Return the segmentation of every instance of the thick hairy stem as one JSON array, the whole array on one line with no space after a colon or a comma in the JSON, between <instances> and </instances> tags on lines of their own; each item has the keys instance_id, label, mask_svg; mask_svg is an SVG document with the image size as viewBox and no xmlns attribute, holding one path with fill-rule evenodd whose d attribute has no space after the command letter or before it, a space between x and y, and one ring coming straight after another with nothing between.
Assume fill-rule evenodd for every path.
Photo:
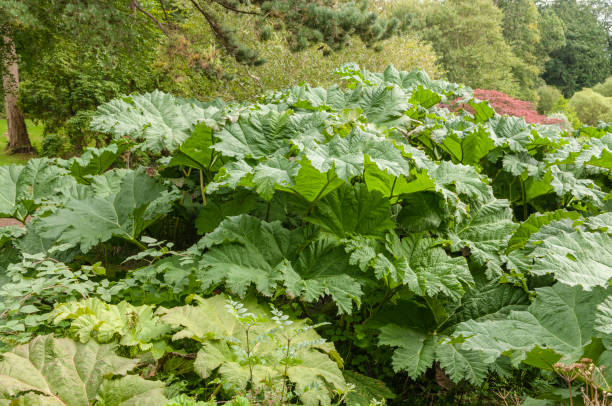
<instances>
[{"instance_id":1,"label":"thick hairy stem","mask_svg":"<svg viewBox=\"0 0 612 406\"><path fill-rule=\"evenodd\" d=\"M249 334L250 326L245 330L246 338L246 342L247 350L246 348L248 367L249 365L249 380L251 387L250 389L253 394L253 369L251 357L251 352L249 338Z\"/></svg>"},{"instance_id":2,"label":"thick hairy stem","mask_svg":"<svg viewBox=\"0 0 612 406\"><path fill-rule=\"evenodd\" d=\"M200 179L200 187L202 196L203 204L205 207L207 204L204 181L203 172L202 170L199 171Z\"/></svg>"},{"instance_id":3,"label":"thick hairy stem","mask_svg":"<svg viewBox=\"0 0 612 406\"><path fill-rule=\"evenodd\" d=\"M290 352L291 338L287 337L287 347L285 357L285 366L283 374L283 386L281 395L281 399L280 403L282 404L284 402L285 394L288 382L288 363Z\"/></svg>"}]
</instances>

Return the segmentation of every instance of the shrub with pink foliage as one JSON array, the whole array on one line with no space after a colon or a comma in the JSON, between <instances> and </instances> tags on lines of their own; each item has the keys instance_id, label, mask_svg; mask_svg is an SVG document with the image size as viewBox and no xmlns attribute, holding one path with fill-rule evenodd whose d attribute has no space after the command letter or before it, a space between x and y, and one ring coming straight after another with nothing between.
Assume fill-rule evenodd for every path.
<instances>
[{"instance_id":1,"label":"shrub with pink foliage","mask_svg":"<svg viewBox=\"0 0 612 406\"><path fill-rule=\"evenodd\" d=\"M475 89L473 93L475 99L488 101L498 114L520 117L524 118L527 123L536 124L562 124L562 120L549 118L549 117L539 114L532 103L514 98L502 92L494 90ZM473 112L472 108L468 105L464 104L453 104L450 108L455 111L462 108L468 111Z\"/></svg>"}]
</instances>

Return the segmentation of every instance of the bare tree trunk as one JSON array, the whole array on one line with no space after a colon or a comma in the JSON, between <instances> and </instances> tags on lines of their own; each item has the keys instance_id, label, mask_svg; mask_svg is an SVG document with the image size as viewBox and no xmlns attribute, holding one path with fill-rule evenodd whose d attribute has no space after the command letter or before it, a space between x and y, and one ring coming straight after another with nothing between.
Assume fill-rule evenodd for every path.
<instances>
[{"instance_id":1,"label":"bare tree trunk","mask_svg":"<svg viewBox=\"0 0 612 406\"><path fill-rule=\"evenodd\" d=\"M5 98L5 109L8 128L8 143L7 148L11 153L24 152L31 152L32 148L26 126L24 117L17 104L17 98L19 86L19 80L18 61L14 43L10 37L4 36L4 44L6 48L6 52L3 59L4 66L2 78L3 80L3 87Z\"/></svg>"}]
</instances>

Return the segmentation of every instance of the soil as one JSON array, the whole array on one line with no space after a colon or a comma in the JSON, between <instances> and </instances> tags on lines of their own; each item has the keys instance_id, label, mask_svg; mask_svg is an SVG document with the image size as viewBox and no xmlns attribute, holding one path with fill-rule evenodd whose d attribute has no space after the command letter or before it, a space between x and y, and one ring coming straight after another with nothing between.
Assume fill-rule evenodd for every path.
<instances>
[{"instance_id":1,"label":"soil","mask_svg":"<svg viewBox=\"0 0 612 406\"><path fill-rule=\"evenodd\" d=\"M0 227L13 226L18 226L23 227L23 224L17 220L12 218L0 218ZM30 219L28 218L27 217L26 222Z\"/></svg>"}]
</instances>

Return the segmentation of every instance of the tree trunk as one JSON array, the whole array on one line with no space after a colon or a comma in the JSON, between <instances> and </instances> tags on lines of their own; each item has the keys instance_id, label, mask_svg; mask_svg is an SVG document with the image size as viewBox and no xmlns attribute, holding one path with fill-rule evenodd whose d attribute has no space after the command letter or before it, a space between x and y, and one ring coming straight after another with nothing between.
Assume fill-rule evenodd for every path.
<instances>
[{"instance_id":1,"label":"tree trunk","mask_svg":"<svg viewBox=\"0 0 612 406\"><path fill-rule=\"evenodd\" d=\"M14 44L10 37L4 36L4 43L6 50L3 56L3 87L5 98L5 108L8 130L8 143L7 148L11 153L26 152L31 152L32 148L26 126L24 117L17 104L17 100L19 84L18 60Z\"/></svg>"}]
</instances>

